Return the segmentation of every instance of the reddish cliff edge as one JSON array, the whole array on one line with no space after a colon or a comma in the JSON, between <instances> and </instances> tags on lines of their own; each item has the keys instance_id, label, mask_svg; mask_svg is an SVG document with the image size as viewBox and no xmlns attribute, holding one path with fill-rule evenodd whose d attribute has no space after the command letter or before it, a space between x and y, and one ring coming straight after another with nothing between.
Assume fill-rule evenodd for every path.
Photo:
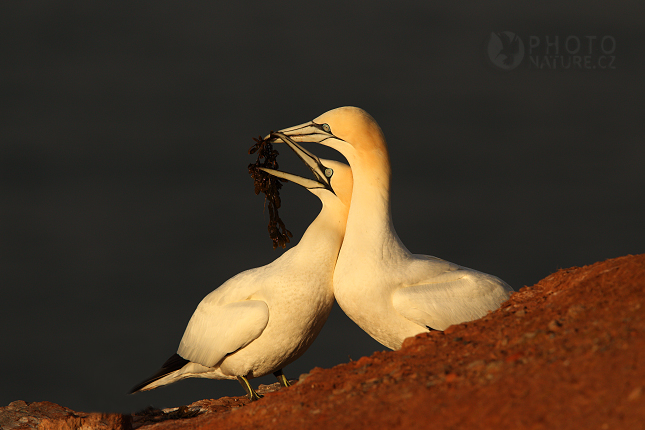
<instances>
[{"instance_id":1,"label":"reddish cliff edge","mask_svg":"<svg viewBox=\"0 0 645 430\"><path fill-rule=\"evenodd\" d=\"M532 287L524 287L498 310L479 320L450 327L444 332L434 332L407 339L400 350L377 353L330 369L315 368L291 388L264 387L265 397L254 404L242 397L227 397L215 400L204 400L173 410L146 410L132 416L78 412L47 402L28 403L17 401L0 408L0 428L5 429L58 429L87 428L161 430L181 429L312 428L431 428L436 430L451 428L488 429L494 428L533 429L645 429L645 254L616 258L584 267L559 270Z\"/></svg>"}]
</instances>

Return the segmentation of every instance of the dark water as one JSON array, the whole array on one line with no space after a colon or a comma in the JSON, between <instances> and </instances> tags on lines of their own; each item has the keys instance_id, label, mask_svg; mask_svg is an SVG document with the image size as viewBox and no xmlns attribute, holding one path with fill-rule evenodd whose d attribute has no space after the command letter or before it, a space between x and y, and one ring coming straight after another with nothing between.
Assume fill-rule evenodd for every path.
<instances>
[{"instance_id":1,"label":"dark water","mask_svg":"<svg viewBox=\"0 0 645 430\"><path fill-rule=\"evenodd\" d=\"M253 136L309 120L342 104L361 106L378 120L387 136L393 165L393 213L399 235L412 252L430 254L501 277L516 288L533 284L557 269L644 251L643 204L645 146L643 142L643 7L624 1L596 7L586 3L538 2L525 7L509 1L458 6L423 2L386 5L349 1L310 5L301 2L216 4L209 2L178 3L161 1L127 4L23 1L0 4L0 110L0 319L2 329L0 403L49 400L77 410L134 411L150 405L164 407L244 392L237 382L192 380L134 396L124 395L130 387L152 373L175 351L189 317L200 299L235 273L273 261L281 252L271 250L261 198L254 195L246 167ZM351 323L337 308L313 348L284 371L292 378L317 366L328 367L384 349ZM319 210L319 200L302 189L284 187L282 217L298 239ZM511 71L500 70L499 56L487 53L492 32L513 31L524 43L523 59L516 49ZM311 147L319 155L341 159L332 150ZM284 167L300 165L284 153ZM274 382L267 376L252 384Z\"/></svg>"}]
</instances>

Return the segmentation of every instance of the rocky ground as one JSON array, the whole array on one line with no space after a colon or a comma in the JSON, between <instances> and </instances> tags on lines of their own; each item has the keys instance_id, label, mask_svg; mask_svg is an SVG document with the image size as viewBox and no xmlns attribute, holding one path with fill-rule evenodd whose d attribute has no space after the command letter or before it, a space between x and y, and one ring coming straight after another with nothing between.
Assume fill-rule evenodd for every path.
<instances>
[{"instance_id":1,"label":"rocky ground","mask_svg":"<svg viewBox=\"0 0 645 430\"><path fill-rule=\"evenodd\" d=\"M645 255L622 257L579 268L563 269L532 286L523 288L498 310L477 321L450 327L444 332L433 332L408 339L399 351L381 352L329 369L315 368L290 388L281 390L275 385L261 387L266 396L254 404L242 397L226 397L166 410L148 409L132 416L125 415L76 412L49 402L27 403L20 400L0 409L1 429L64 429L87 428L159 430L216 428L221 429L358 428L509 429L645 429Z\"/></svg>"}]
</instances>

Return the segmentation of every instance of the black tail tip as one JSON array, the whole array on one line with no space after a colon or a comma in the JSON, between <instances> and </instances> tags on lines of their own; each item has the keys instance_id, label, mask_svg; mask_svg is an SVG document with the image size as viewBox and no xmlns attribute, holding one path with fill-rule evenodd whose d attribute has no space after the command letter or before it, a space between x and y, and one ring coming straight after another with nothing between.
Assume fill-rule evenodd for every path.
<instances>
[{"instance_id":1,"label":"black tail tip","mask_svg":"<svg viewBox=\"0 0 645 430\"><path fill-rule=\"evenodd\" d=\"M143 381L133 387L127 394L132 394L136 393L140 391L146 386L155 381L175 371L180 369L191 361L187 360L175 353L174 355L169 358L155 374Z\"/></svg>"}]
</instances>

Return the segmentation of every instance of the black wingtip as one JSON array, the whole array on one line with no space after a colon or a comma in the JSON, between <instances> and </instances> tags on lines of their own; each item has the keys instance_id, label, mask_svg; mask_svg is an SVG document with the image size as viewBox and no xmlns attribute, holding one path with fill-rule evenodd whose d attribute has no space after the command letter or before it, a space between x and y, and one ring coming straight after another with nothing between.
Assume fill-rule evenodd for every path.
<instances>
[{"instance_id":1,"label":"black wingtip","mask_svg":"<svg viewBox=\"0 0 645 430\"><path fill-rule=\"evenodd\" d=\"M138 384L133 387L127 394L133 394L139 391L146 386L151 383L175 371L180 369L190 362L176 353L168 359L162 366L160 370L150 377Z\"/></svg>"}]
</instances>

